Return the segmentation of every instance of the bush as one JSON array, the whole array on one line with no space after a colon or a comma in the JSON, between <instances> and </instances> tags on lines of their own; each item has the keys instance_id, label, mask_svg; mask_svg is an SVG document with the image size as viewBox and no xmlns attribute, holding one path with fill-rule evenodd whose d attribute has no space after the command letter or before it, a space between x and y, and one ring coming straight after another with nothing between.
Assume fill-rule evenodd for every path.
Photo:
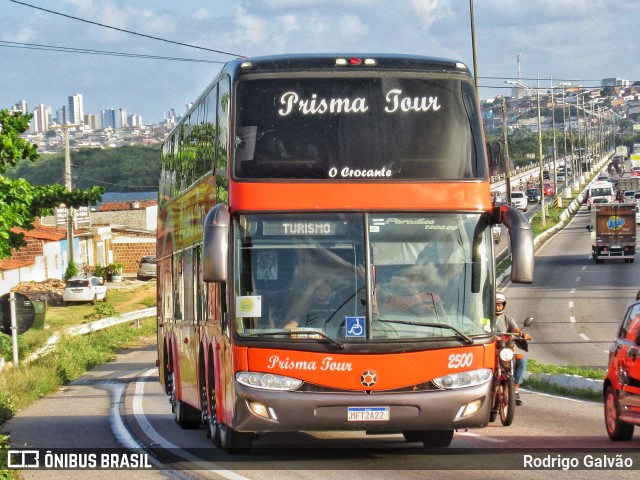
<instances>
[{"instance_id":1,"label":"bush","mask_svg":"<svg viewBox=\"0 0 640 480\"><path fill-rule=\"evenodd\" d=\"M105 267L101 265L97 265L95 268L94 272L94 276L102 278L103 282L106 282L108 274L107 267Z\"/></svg>"},{"instance_id":2,"label":"bush","mask_svg":"<svg viewBox=\"0 0 640 480\"><path fill-rule=\"evenodd\" d=\"M13 344L11 335L6 335L0 334L0 357L4 358L7 361L13 361ZM25 350L26 344L24 339L22 335L18 335L18 351L19 353Z\"/></svg>"},{"instance_id":3,"label":"bush","mask_svg":"<svg viewBox=\"0 0 640 480\"><path fill-rule=\"evenodd\" d=\"M116 311L114 306L108 303L97 305L94 308L94 312L88 314L83 317L86 322L102 319L102 318L115 317L119 316Z\"/></svg>"},{"instance_id":4,"label":"bush","mask_svg":"<svg viewBox=\"0 0 640 480\"><path fill-rule=\"evenodd\" d=\"M122 275L122 273L124 265L121 263L115 262L117 263L112 263L106 266L105 268L107 271L107 275L113 276L116 275Z\"/></svg>"},{"instance_id":5,"label":"bush","mask_svg":"<svg viewBox=\"0 0 640 480\"><path fill-rule=\"evenodd\" d=\"M66 270L63 278L65 282L71 278L72 278L78 275L78 270L77 266L73 260L70 260Z\"/></svg>"}]
</instances>

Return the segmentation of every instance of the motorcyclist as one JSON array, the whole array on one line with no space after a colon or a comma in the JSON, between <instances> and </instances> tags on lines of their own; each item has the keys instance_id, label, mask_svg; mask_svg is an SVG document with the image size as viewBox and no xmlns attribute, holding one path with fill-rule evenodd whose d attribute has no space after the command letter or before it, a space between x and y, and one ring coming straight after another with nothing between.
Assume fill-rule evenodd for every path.
<instances>
[{"instance_id":1,"label":"motorcyclist","mask_svg":"<svg viewBox=\"0 0 640 480\"><path fill-rule=\"evenodd\" d=\"M504 311L507 302L506 297L503 292L496 292L496 323L495 325L496 333L519 333L521 338L527 340L531 340L531 336L523 332L521 332L515 320L511 317L505 314ZM519 387L524 378L527 363L527 359L522 353L515 353L515 360L514 374L515 384L516 405L523 405L519 395Z\"/></svg>"}]
</instances>

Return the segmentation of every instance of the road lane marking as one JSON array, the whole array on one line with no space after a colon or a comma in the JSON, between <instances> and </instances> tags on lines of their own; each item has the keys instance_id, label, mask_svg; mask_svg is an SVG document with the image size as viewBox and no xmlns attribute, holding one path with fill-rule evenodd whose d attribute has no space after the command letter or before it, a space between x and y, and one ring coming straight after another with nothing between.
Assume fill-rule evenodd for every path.
<instances>
[{"instance_id":1,"label":"road lane marking","mask_svg":"<svg viewBox=\"0 0 640 480\"><path fill-rule=\"evenodd\" d=\"M570 322L572 323L576 323L576 320L574 316L570 316Z\"/></svg>"},{"instance_id":2,"label":"road lane marking","mask_svg":"<svg viewBox=\"0 0 640 480\"><path fill-rule=\"evenodd\" d=\"M583 333L581 333L578 335L586 341L590 341L590 338L586 335Z\"/></svg>"},{"instance_id":3,"label":"road lane marking","mask_svg":"<svg viewBox=\"0 0 640 480\"><path fill-rule=\"evenodd\" d=\"M168 449L172 449L172 453L181 457L202 467L207 470L213 470L216 474L221 476L230 480L250 480L232 471L226 470L214 463L208 462L185 451L176 445L168 441L153 428L146 416L142 403L144 392L144 388L147 377L157 374L157 368L151 368L142 374L135 384L135 391L133 401L133 410L135 419L144 432L154 443L162 448Z\"/></svg>"},{"instance_id":4,"label":"road lane marking","mask_svg":"<svg viewBox=\"0 0 640 480\"><path fill-rule=\"evenodd\" d=\"M473 432L467 431L463 431L459 432L456 432L456 436L459 435L461 436L474 437L479 439L485 441L492 443L505 443L508 441L502 439L488 436L484 436Z\"/></svg>"},{"instance_id":5,"label":"road lane marking","mask_svg":"<svg viewBox=\"0 0 640 480\"><path fill-rule=\"evenodd\" d=\"M576 290L575 288L574 288L570 290L570 292L573 296L575 294Z\"/></svg>"},{"instance_id":6,"label":"road lane marking","mask_svg":"<svg viewBox=\"0 0 640 480\"><path fill-rule=\"evenodd\" d=\"M580 282L581 278L579 275L577 278L576 276L576 282Z\"/></svg>"},{"instance_id":7,"label":"road lane marking","mask_svg":"<svg viewBox=\"0 0 640 480\"><path fill-rule=\"evenodd\" d=\"M570 309L573 309L574 305L572 301L569 301L568 304Z\"/></svg>"},{"instance_id":8,"label":"road lane marking","mask_svg":"<svg viewBox=\"0 0 640 480\"><path fill-rule=\"evenodd\" d=\"M581 268L583 271L586 270L587 267L585 266L584 266Z\"/></svg>"}]
</instances>

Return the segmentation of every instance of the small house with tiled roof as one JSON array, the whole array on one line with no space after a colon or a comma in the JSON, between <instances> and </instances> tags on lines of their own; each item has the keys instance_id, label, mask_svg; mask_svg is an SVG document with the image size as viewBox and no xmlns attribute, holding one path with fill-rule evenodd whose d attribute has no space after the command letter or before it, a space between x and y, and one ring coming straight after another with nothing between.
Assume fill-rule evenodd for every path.
<instances>
[{"instance_id":1,"label":"small house with tiled roof","mask_svg":"<svg viewBox=\"0 0 640 480\"><path fill-rule=\"evenodd\" d=\"M50 278L62 278L67 266L67 246L66 229L53 226L47 226L36 222L32 230L27 230L15 228L11 231L24 234L26 245L18 250L13 249L11 257L0 260L0 294L8 293L12 287L21 282L30 281L43 281Z\"/></svg>"},{"instance_id":2,"label":"small house with tiled roof","mask_svg":"<svg viewBox=\"0 0 640 480\"><path fill-rule=\"evenodd\" d=\"M135 275L140 257L147 255L156 255L157 200L141 200L125 202L109 202L90 212L88 226L74 229L74 260L79 267L84 266L91 270L98 265L104 266L115 262L124 264L123 272L126 275ZM40 219L32 231L23 231L27 245L13 252L11 257L0 261L0 295L9 292L11 288L24 281L42 281L53 278L62 279L68 265L67 229L57 224L63 216L59 218L53 216Z\"/></svg>"}]
</instances>

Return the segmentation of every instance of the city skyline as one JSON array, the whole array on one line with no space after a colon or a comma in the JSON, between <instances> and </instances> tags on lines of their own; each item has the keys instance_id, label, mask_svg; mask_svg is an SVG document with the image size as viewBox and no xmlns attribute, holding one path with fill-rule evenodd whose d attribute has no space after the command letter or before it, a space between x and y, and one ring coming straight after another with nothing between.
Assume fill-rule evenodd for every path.
<instances>
[{"instance_id":1,"label":"city skyline","mask_svg":"<svg viewBox=\"0 0 640 480\"><path fill-rule=\"evenodd\" d=\"M120 128L127 126L135 127L143 125L142 116L130 113L123 107L102 109L97 113L84 113L84 107L83 96L80 92L67 97L67 104L55 109L55 115L53 105L38 103L34 108L25 100L21 100L6 108L11 111L18 111L33 114L30 131L37 133L45 133L52 125L73 124L82 124L93 129Z\"/></svg>"}]
</instances>

